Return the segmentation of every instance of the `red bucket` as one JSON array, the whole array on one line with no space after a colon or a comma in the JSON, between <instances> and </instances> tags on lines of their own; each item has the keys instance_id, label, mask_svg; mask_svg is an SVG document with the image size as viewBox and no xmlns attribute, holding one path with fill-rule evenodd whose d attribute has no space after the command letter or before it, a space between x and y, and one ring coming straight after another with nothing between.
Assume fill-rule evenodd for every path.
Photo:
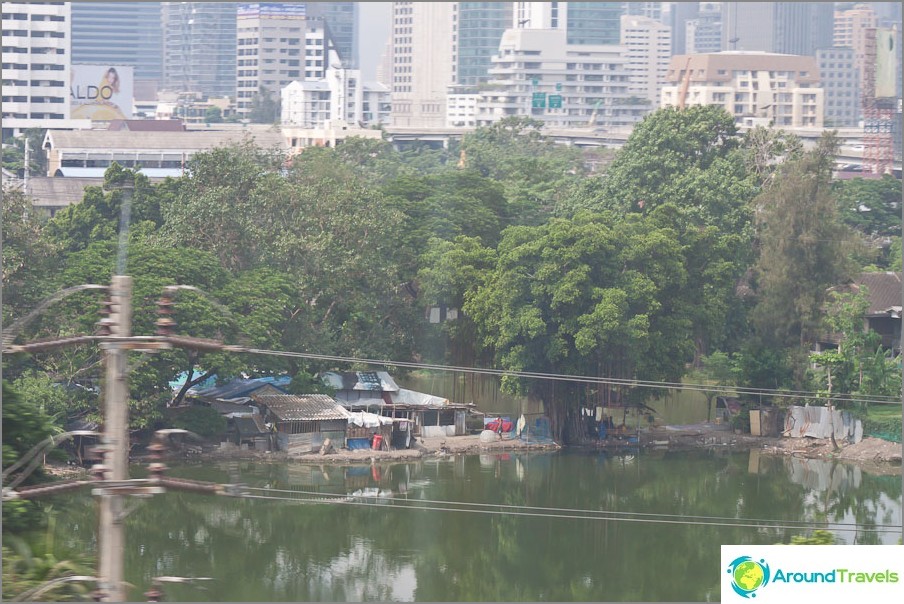
<instances>
[{"instance_id":1,"label":"red bucket","mask_svg":"<svg viewBox=\"0 0 904 604\"><path fill-rule=\"evenodd\" d=\"M383 436L379 434L374 434L372 444L372 450L380 450L383 440Z\"/></svg>"}]
</instances>

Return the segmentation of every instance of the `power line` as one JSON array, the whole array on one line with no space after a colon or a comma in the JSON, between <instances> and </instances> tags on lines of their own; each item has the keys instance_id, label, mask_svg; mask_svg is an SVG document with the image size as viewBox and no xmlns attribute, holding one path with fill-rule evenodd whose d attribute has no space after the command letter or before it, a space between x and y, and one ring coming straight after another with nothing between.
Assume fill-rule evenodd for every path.
<instances>
[{"instance_id":1,"label":"power line","mask_svg":"<svg viewBox=\"0 0 904 604\"><path fill-rule=\"evenodd\" d=\"M696 520L703 524L721 526L740 520L750 523L770 523L774 525L781 523L787 528L822 528L827 523L814 521L786 521L770 519L752 518L739 519L730 517L642 512L630 512L611 510L596 510L588 509L501 504L423 499L405 499L394 499L394 501L403 502L404 506L419 509L434 509L411 504L431 503L446 506L461 506L465 508L487 508L501 511L512 510L537 512L533 515L544 515L548 512L553 512L552 517L579 518L585 517L570 515L561 516L557 513L576 514L590 514L592 518L597 518L610 520L623 518L655 518ZM243 491L260 491L272 493L286 493L328 498L327 503L337 500L357 496L338 493L326 493L313 491L251 487L243 486ZM833 527L852 527L848 530L859 530L863 528L854 523L833 523ZM292 497L277 497L255 496L259 498L283 501L297 501L301 499ZM875 527L897 531L900 526L882 524ZM441 508L456 512L458 508ZM320 501L316 499L304 501Z\"/></svg>"},{"instance_id":2,"label":"power line","mask_svg":"<svg viewBox=\"0 0 904 604\"><path fill-rule=\"evenodd\" d=\"M658 519L642 517L583 515L485 509L473 509L457 507L427 506L357 501L347 495L327 499L312 497L293 498L289 497L269 497L262 495L243 494L238 497L243 499L266 500L310 504L347 505L353 506L446 512L456 512L477 514L567 519L679 525L725 527L734 528L769 528L793 530L807 528L826 528L827 524L831 524L833 530L860 532L891 533L900 531L900 526L878 525L874 527L858 527L841 525L836 529L833 523L822 523L805 526L780 522L771 522L767 523L727 521L723 522L710 522L699 520L684 520L666 517ZM394 500L407 502L418 500Z\"/></svg>"},{"instance_id":3,"label":"power line","mask_svg":"<svg viewBox=\"0 0 904 604\"><path fill-rule=\"evenodd\" d=\"M815 400L825 400L824 396L812 391L800 391L773 389L759 389L753 388L657 381L621 379L615 378L536 372L531 372L422 363L350 357L344 356L249 348L227 347L234 351L269 356L279 356L312 360L329 361L410 368L476 374L518 377L528 379L542 379L580 383L601 384L636 387L744 394L782 398L801 398ZM871 398L844 398L846 402L877 404L891 404L900 405L901 401L893 397L882 395L875 395ZM832 396L835 400L848 395L839 393Z\"/></svg>"}]
</instances>

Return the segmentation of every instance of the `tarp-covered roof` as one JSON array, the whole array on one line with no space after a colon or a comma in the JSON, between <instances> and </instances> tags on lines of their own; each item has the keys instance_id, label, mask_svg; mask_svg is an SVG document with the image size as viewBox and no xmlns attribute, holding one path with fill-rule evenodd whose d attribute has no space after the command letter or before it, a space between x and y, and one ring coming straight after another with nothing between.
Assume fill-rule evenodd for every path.
<instances>
[{"instance_id":1,"label":"tarp-covered roof","mask_svg":"<svg viewBox=\"0 0 904 604\"><path fill-rule=\"evenodd\" d=\"M336 390L390 392L397 392L399 388L390 375L384 371L361 371L359 372L325 372L321 374L321 380L328 386Z\"/></svg>"},{"instance_id":2,"label":"tarp-covered roof","mask_svg":"<svg viewBox=\"0 0 904 604\"><path fill-rule=\"evenodd\" d=\"M201 398L209 400L233 401L250 396L254 392L266 386L270 386L282 392L285 392L285 388L291 381L291 377L287 376L280 376L278 377L268 377L248 379L237 378L221 386L216 386L195 391L195 395Z\"/></svg>"},{"instance_id":3,"label":"tarp-covered roof","mask_svg":"<svg viewBox=\"0 0 904 604\"><path fill-rule=\"evenodd\" d=\"M270 394L262 395L254 393L251 398L256 402L267 407L280 421L310 421L333 420L347 420L351 414L329 395L318 394L300 395L280 395Z\"/></svg>"}]
</instances>

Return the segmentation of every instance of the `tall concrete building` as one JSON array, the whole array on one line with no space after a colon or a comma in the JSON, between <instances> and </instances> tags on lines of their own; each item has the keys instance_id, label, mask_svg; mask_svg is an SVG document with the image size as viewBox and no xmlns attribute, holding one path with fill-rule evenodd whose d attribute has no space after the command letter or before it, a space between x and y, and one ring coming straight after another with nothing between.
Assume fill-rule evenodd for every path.
<instances>
[{"instance_id":1,"label":"tall concrete building","mask_svg":"<svg viewBox=\"0 0 904 604\"><path fill-rule=\"evenodd\" d=\"M513 10L513 2L456 2L453 17L455 24L454 54L456 63L454 67L454 78L457 85L464 86L474 86L489 79L488 71L491 65L491 58L497 53L503 32L512 26Z\"/></svg>"},{"instance_id":2,"label":"tall concrete building","mask_svg":"<svg viewBox=\"0 0 904 604\"><path fill-rule=\"evenodd\" d=\"M72 63L119 65L134 66L134 79L161 82L163 71L163 35L161 2L71 2L72 24Z\"/></svg>"},{"instance_id":3,"label":"tall concrete building","mask_svg":"<svg viewBox=\"0 0 904 604\"><path fill-rule=\"evenodd\" d=\"M855 60L862 82L866 69L866 57L868 37L878 24L878 20L871 6L867 4L858 4L848 10L836 12L834 16L834 47L849 48L854 50Z\"/></svg>"},{"instance_id":4,"label":"tall concrete building","mask_svg":"<svg viewBox=\"0 0 904 604\"><path fill-rule=\"evenodd\" d=\"M335 47L343 66L352 69L357 69L359 65L359 11L357 2L312 2L302 3L291 3L289 4L305 5L306 16L314 18L320 18L326 23L329 37Z\"/></svg>"},{"instance_id":5,"label":"tall concrete building","mask_svg":"<svg viewBox=\"0 0 904 604\"><path fill-rule=\"evenodd\" d=\"M618 45L620 37L620 17L624 12L626 3L616 2L515 2L512 27L516 29L564 29L567 33L567 43L574 45L588 44L593 45Z\"/></svg>"},{"instance_id":6,"label":"tall concrete building","mask_svg":"<svg viewBox=\"0 0 904 604\"><path fill-rule=\"evenodd\" d=\"M819 69L821 85L824 91L824 113L825 125L831 127L857 127L861 116L860 75L854 50L849 48L818 49L816 56Z\"/></svg>"},{"instance_id":7,"label":"tall concrete building","mask_svg":"<svg viewBox=\"0 0 904 604\"><path fill-rule=\"evenodd\" d=\"M453 68L456 62L454 58L453 21L454 2L393 2L392 56L392 122L394 126L429 127L442 127L445 123L447 88L455 83Z\"/></svg>"},{"instance_id":8,"label":"tall concrete building","mask_svg":"<svg viewBox=\"0 0 904 604\"><path fill-rule=\"evenodd\" d=\"M28 128L90 128L90 120L70 120L71 32L71 4L65 3L3 2L2 9L2 136L4 141Z\"/></svg>"},{"instance_id":9,"label":"tall concrete building","mask_svg":"<svg viewBox=\"0 0 904 604\"><path fill-rule=\"evenodd\" d=\"M673 2L670 8L669 15L669 22L672 32L672 55L688 53L689 43L686 38L686 34L688 26L687 22L697 19L700 11L700 3L696 2Z\"/></svg>"},{"instance_id":10,"label":"tall concrete building","mask_svg":"<svg viewBox=\"0 0 904 604\"><path fill-rule=\"evenodd\" d=\"M237 4L230 2L163 2L164 43L164 61L163 88L170 91L198 93L210 97L235 97L236 87L236 22Z\"/></svg>"},{"instance_id":11,"label":"tall concrete building","mask_svg":"<svg viewBox=\"0 0 904 604\"><path fill-rule=\"evenodd\" d=\"M236 21L237 49L235 81L236 111L240 117L248 117L258 94L269 94L272 101L280 98L281 90L293 81L324 79L327 67L334 64L338 67L342 64L328 34L326 24L322 18L308 16L305 3L282 3L272 2L238 5Z\"/></svg>"},{"instance_id":12,"label":"tall concrete building","mask_svg":"<svg viewBox=\"0 0 904 604\"><path fill-rule=\"evenodd\" d=\"M647 17L661 22L663 15L663 11L662 2L622 2L622 13L625 15Z\"/></svg>"},{"instance_id":13,"label":"tall concrete building","mask_svg":"<svg viewBox=\"0 0 904 604\"><path fill-rule=\"evenodd\" d=\"M684 54L702 54L715 53L721 50L722 17L720 3L706 2L708 3L700 3L700 8L696 18L685 21L686 25L685 36L686 42ZM675 33L673 30L673 38Z\"/></svg>"},{"instance_id":14,"label":"tall concrete building","mask_svg":"<svg viewBox=\"0 0 904 604\"><path fill-rule=\"evenodd\" d=\"M817 49L832 47L832 15L834 4L830 2L722 2L722 49L732 51L761 51L775 53L814 56Z\"/></svg>"},{"instance_id":15,"label":"tall concrete building","mask_svg":"<svg viewBox=\"0 0 904 604\"><path fill-rule=\"evenodd\" d=\"M640 16L622 15L621 20L621 45L626 49L627 66L630 76L629 93L647 101L651 110L658 108L662 87L665 83L671 55L671 34L670 27L653 18Z\"/></svg>"}]
</instances>

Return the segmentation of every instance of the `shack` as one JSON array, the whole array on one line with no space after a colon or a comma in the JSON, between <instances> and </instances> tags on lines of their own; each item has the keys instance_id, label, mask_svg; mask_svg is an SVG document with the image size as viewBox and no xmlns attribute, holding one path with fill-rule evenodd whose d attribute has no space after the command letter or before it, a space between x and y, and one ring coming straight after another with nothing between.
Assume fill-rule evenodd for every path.
<instances>
[{"instance_id":1,"label":"shack","mask_svg":"<svg viewBox=\"0 0 904 604\"><path fill-rule=\"evenodd\" d=\"M320 376L325 385L335 389L337 401L350 411L364 411L392 418L409 420L412 430L410 435L402 433L401 426L396 426L393 444L403 438L407 440L410 436L459 436L467 434L466 419L473 406L453 403L445 398L401 388L386 371L366 372L325 372Z\"/></svg>"},{"instance_id":2,"label":"shack","mask_svg":"<svg viewBox=\"0 0 904 604\"><path fill-rule=\"evenodd\" d=\"M226 429L231 441L238 446L245 445L250 448L261 451L267 451L272 449L272 442L271 433L264 424L262 417L258 414L236 417L232 421L231 428Z\"/></svg>"},{"instance_id":3,"label":"shack","mask_svg":"<svg viewBox=\"0 0 904 604\"><path fill-rule=\"evenodd\" d=\"M321 394L295 395L254 393L251 398L260 406L262 417L265 423L271 425L276 435L276 445L278 449L293 454L312 452L320 449L327 438L337 447L344 447L349 417L349 412L330 396Z\"/></svg>"}]
</instances>

